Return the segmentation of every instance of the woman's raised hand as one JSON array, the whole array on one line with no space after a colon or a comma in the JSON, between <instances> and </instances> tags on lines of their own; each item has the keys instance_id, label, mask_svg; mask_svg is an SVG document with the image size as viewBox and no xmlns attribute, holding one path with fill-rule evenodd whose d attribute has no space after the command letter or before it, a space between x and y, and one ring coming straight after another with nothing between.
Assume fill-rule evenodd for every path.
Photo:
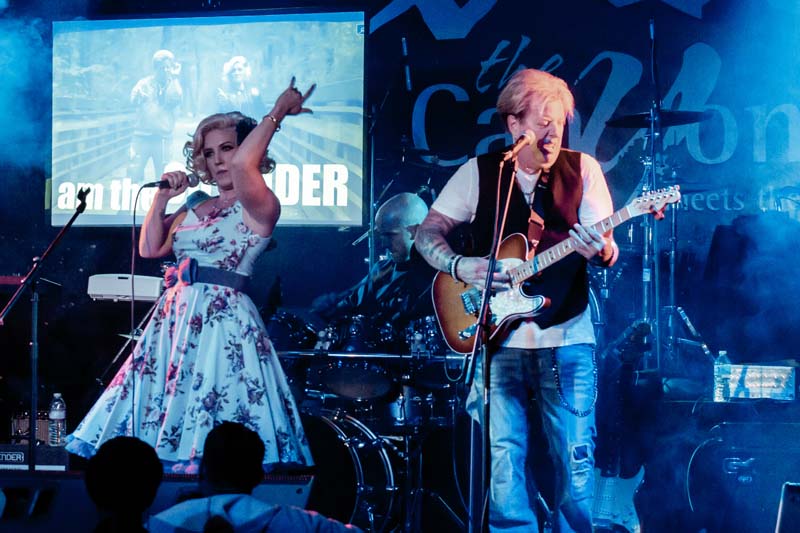
<instances>
[{"instance_id":1,"label":"woman's raised hand","mask_svg":"<svg viewBox=\"0 0 800 533\"><path fill-rule=\"evenodd\" d=\"M295 77L293 76L289 86L278 98L275 105L276 108L280 108L284 111L286 115L295 115L303 113L312 113L311 109L304 107L304 103L311 95L316 88L316 84L312 84L310 88L303 95L295 86Z\"/></svg>"}]
</instances>

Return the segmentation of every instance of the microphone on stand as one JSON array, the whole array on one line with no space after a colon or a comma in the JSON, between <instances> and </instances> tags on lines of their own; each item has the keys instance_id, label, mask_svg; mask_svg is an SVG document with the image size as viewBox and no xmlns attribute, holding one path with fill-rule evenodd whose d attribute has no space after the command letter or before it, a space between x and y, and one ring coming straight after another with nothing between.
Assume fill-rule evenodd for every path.
<instances>
[{"instance_id":1,"label":"microphone on stand","mask_svg":"<svg viewBox=\"0 0 800 533\"><path fill-rule=\"evenodd\" d=\"M157 181L149 182L142 185L141 188L151 188L156 187L160 189L166 189L170 188L170 183L166 180L159 180ZM200 181L199 176L194 173L187 173L187 182L189 187L195 187L199 185Z\"/></svg>"},{"instance_id":2,"label":"microphone on stand","mask_svg":"<svg viewBox=\"0 0 800 533\"><path fill-rule=\"evenodd\" d=\"M522 149L528 146L534 145L536 141L536 136L532 131L526 130L513 145L511 149L506 152L503 157L503 162L508 161L516 158Z\"/></svg>"}]
</instances>

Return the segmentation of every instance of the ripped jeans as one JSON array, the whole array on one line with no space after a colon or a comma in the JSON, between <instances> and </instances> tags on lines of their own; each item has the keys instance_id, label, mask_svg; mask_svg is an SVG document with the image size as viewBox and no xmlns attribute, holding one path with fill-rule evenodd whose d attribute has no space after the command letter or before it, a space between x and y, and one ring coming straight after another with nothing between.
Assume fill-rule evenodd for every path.
<instances>
[{"instance_id":1,"label":"ripped jeans","mask_svg":"<svg viewBox=\"0 0 800 533\"><path fill-rule=\"evenodd\" d=\"M555 470L555 499L553 511L553 525L555 533L591 532L594 483L594 453L596 432L594 408L597 389L597 373L593 345L579 344L557 348L533 349L500 348L492 357L490 410L491 468L490 501L490 532L537 532L538 528L535 509L536 495L535 484L528 469L529 421L531 403L534 398L539 405L550 454ZM482 371L479 363L467 403L467 411L482 419Z\"/></svg>"}]
</instances>

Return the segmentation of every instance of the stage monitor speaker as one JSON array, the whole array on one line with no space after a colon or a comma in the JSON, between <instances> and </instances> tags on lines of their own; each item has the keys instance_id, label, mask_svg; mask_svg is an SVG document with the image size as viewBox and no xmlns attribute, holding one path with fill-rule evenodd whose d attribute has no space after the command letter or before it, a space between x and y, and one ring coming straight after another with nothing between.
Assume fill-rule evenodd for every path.
<instances>
[{"instance_id":1,"label":"stage monitor speaker","mask_svg":"<svg viewBox=\"0 0 800 533\"><path fill-rule=\"evenodd\" d=\"M76 531L90 531L98 521L98 514L86 491L82 472L47 473L7 471L0 473L0 488L5 498L5 505L0 514L0 531L22 531L33 533L51 533L56 530L65 533ZM305 507L313 479L311 475L269 475L253 492L253 496L269 503ZM155 514L196 493L198 482L197 476L189 476L166 474L148 513Z\"/></svg>"},{"instance_id":2,"label":"stage monitor speaker","mask_svg":"<svg viewBox=\"0 0 800 533\"><path fill-rule=\"evenodd\" d=\"M783 484L779 508L775 533L792 533L797 531L800 526L800 483L793 483L787 482Z\"/></svg>"}]
</instances>

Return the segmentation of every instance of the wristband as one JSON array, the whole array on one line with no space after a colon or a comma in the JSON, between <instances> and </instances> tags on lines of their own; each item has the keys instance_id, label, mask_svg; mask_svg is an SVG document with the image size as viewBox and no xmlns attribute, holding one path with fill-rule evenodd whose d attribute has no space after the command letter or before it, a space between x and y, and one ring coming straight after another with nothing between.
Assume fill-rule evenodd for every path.
<instances>
[{"instance_id":1,"label":"wristband","mask_svg":"<svg viewBox=\"0 0 800 533\"><path fill-rule=\"evenodd\" d=\"M267 114L262 118L271 120L275 126L275 132L277 132L281 130L280 121L272 115L271 114Z\"/></svg>"},{"instance_id":2,"label":"wristband","mask_svg":"<svg viewBox=\"0 0 800 533\"><path fill-rule=\"evenodd\" d=\"M462 281L458 277L456 272L457 270L457 266L459 262L463 257L462 255L456 253L450 260L448 267L449 273L451 277L457 281Z\"/></svg>"}]
</instances>

